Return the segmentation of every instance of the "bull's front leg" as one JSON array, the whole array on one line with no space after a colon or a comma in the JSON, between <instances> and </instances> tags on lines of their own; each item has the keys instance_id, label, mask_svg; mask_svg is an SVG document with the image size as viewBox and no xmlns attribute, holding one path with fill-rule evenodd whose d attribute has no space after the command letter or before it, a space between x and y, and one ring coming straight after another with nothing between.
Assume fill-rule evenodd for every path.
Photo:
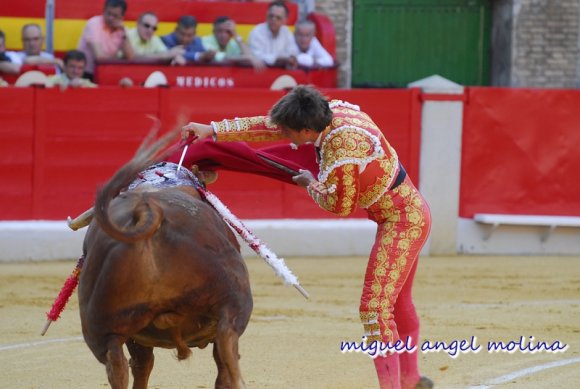
<instances>
[{"instance_id":1,"label":"bull's front leg","mask_svg":"<svg viewBox=\"0 0 580 389\"><path fill-rule=\"evenodd\" d=\"M122 346L125 340L119 337L113 337L107 342L106 363L105 362L109 383L113 389L127 389L129 377L128 368L128 362L123 352Z\"/></svg>"},{"instance_id":2,"label":"bull's front leg","mask_svg":"<svg viewBox=\"0 0 580 389\"><path fill-rule=\"evenodd\" d=\"M154 365L154 360L153 347L146 347L137 343L130 338L126 343L128 349L131 356L129 363L134 378L133 389L147 389L149 377Z\"/></svg>"}]
</instances>

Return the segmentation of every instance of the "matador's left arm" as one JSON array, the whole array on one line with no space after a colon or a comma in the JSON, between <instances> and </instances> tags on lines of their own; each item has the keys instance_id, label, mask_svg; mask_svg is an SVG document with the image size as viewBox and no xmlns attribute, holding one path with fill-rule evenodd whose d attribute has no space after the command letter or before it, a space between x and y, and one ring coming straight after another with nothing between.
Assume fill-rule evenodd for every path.
<instances>
[{"instance_id":1,"label":"matador's left arm","mask_svg":"<svg viewBox=\"0 0 580 389\"><path fill-rule=\"evenodd\" d=\"M269 116L256 116L243 118L227 119L217 122L212 121L211 124L216 136L216 140L221 141L265 141L278 140L283 138L281 128L272 123Z\"/></svg>"}]
</instances>

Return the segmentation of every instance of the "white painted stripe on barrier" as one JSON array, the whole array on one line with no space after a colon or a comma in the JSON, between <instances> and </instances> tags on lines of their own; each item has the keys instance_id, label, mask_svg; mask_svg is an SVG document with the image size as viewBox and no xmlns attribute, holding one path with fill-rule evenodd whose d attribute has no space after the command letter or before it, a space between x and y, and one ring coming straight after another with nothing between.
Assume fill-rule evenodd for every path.
<instances>
[{"instance_id":1,"label":"white painted stripe on barrier","mask_svg":"<svg viewBox=\"0 0 580 389\"><path fill-rule=\"evenodd\" d=\"M279 256L368 256L375 238L377 226L374 222L364 219L266 219L262 220L243 220L244 224L263 242ZM61 221L8 221L0 222L0 261L37 260L76 259L80 256L86 228L75 232L69 229L65 220ZM255 256L254 252L241 242L242 254L246 256Z\"/></svg>"},{"instance_id":2,"label":"white painted stripe on barrier","mask_svg":"<svg viewBox=\"0 0 580 389\"><path fill-rule=\"evenodd\" d=\"M54 339L49 339L40 341L20 343L9 345L0 346L0 351L5 351L19 349L41 346L54 343L61 343L75 341L85 341L81 335L77 337L60 338Z\"/></svg>"},{"instance_id":3,"label":"white painted stripe on barrier","mask_svg":"<svg viewBox=\"0 0 580 389\"><path fill-rule=\"evenodd\" d=\"M557 361L544 364L520 370L501 376L491 380L487 383L483 385L473 386L469 387L469 389L490 389L492 386L506 383L514 379L529 375L530 375L549 369L569 365L569 364L580 363L580 358L573 358L565 360Z\"/></svg>"},{"instance_id":4,"label":"white painted stripe on barrier","mask_svg":"<svg viewBox=\"0 0 580 389\"><path fill-rule=\"evenodd\" d=\"M577 228L557 228L552 231L549 238L542 240L546 233L547 227L541 226L504 225L494 233L489 239L485 240L492 226L479 223L469 218L459 218L457 236L457 253L462 254L489 255L567 255L579 256L580 252L580 245L579 232Z\"/></svg>"}]
</instances>

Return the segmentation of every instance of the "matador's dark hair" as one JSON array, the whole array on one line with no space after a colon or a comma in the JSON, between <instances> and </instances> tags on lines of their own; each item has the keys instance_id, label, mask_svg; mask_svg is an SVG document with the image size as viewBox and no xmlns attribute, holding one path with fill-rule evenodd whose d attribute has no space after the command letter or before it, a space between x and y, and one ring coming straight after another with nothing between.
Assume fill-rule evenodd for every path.
<instances>
[{"instance_id":1,"label":"matador's dark hair","mask_svg":"<svg viewBox=\"0 0 580 389\"><path fill-rule=\"evenodd\" d=\"M274 124L282 126L292 130L299 131L303 129L311 129L317 132L321 132L332 122L332 113L328 101L318 90L311 86L300 85L295 87L275 104L270 111L270 116L271 120Z\"/></svg>"}]
</instances>

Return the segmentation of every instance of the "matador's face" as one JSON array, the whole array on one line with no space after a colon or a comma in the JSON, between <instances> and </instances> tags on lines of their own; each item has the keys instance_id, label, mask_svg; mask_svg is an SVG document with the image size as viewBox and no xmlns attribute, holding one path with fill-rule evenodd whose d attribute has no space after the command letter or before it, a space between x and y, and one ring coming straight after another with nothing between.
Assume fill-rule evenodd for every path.
<instances>
[{"instance_id":1,"label":"matador's face","mask_svg":"<svg viewBox=\"0 0 580 389\"><path fill-rule=\"evenodd\" d=\"M282 132L283 136L287 138L296 145L300 145L315 142L319 134L315 131L310 129L304 129L298 130L290 129L286 127L282 127Z\"/></svg>"}]
</instances>

